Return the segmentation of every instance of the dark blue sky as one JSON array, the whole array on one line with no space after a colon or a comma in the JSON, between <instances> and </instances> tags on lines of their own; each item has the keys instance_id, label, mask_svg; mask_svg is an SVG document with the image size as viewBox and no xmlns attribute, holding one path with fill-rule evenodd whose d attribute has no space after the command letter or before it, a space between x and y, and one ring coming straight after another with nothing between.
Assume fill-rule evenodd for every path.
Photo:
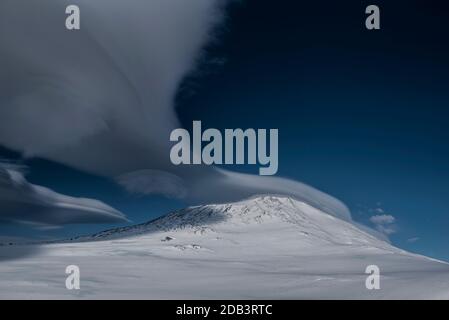
<instances>
[{"instance_id":1,"label":"dark blue sky","mask_svg":"<svg viewBox=\"0 0 449 320\"><path fill-rule=\"evenodd\" d=\"M300 1L278 1L254 0L231 5L225 26L218 31L218 40L208 48L208 58L201 71L185 81L177 100L177 110L183 124L188 128L194 120L202 120L204 127L227 128L279 128L280 140L279 175L300 180L339 198L349 206L355 220L369 224L370 209L381 208L396 218L397 232L391 236L393 243L408 250L443 259L449 260L449 215L447 201L449 193L449 45L447 40L449 29L449 10L444 1L315 1L311 4ZM26 161L30 168L29 180L70 195L97 198L121 210L135 222L145 221L179 207L182 203L157 197L138 197L129 195L107 179L95 177L43 160ZM99 225L70 227L42 232L14 226L0 226L0 234L12 234L24 236L57 237L93 232L107 227ZM369 31L364 28L365 6L376 3L381 9L381 31ZM0 157L17 159L18 155L1 149ZM228 169L256 173L257 168L232 167ZM407 240L412 238L420 238L412 244Z\"/></svg>"},{"instance_id":2,"label":"dark blue sky","mask_svg":"<svg viewBox=\"0 0 449 320\"><path fill-rule=\"evenodd\" d=\"M232 9L221 45L210 48L211 56L222 58L227 62L210 75L191 80L196 93L193 98L181 94L178 109L186 127L199 118L208 127L241 127L280 128L280 175L294 178L310 184L343 200L351 209L355 219L369 224L370 210L379 207L396 218L397 233L391 237L394 243L406 249L449 260L449 214L447 202L449 198L449 54L449 6L442 1L375 1L381 9L381 31L367 31L364 26L364 10L369 3L362 1L315 1L306 5L300 1L281 1L275 5L270 1L250 1L245 4L238 4ZM406 240L417 237L418 241L410 243Z\"/></svg>"}]
</instances>

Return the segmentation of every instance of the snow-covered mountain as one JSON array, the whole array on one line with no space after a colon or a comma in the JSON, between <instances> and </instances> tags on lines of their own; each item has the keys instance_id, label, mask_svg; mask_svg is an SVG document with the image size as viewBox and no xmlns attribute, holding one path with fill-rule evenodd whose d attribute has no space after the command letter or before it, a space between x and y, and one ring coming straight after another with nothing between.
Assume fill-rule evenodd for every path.
<instances>
[{"instance_id":1,"label":"snow-covered mountain","mask_svg":"<svg viewBox=\"0 0 449 320\"><path fill-rule=\"evenodd\" d=\"M436 298L449 299L449 265L401 250L350 223L327 214L305 203L287 197L262 196L231 204L197 206L178 211L144 224L105 231L92 236L82 237L61 243L47 244L29 248L30 254L19 259L0 261L0 298L181 298L269 298L367 298ZM79 292L65 290L65 265L79 265L82 275L82 288ZM377 265L381 272L381 290L368 290L365 286L367 265Z\"/></svg>"},{"instance_id":2,"label":"snow-covered mountain","mask_svg":"<svg viewBox=\"0 0 449 320\"><path fill-rule=\"evenodd\" d=\"M289 197L275 196L261 196L238 202L227 204L216 204L191 207L174 212L160 218L146 223L133 226L108 230L91 236L78 238L71 240L83 241L106 240L136 236L160 231L171 232L185 231L197 234L214 233L221 233L230 228L232 229L251 228L255 225L259 231L286 227L290 227L294 229L295 242L304 244L319 245L334 244L379 247L390 250L399 250L363 230L353 224L334 217L314 208L307 204ZM279 243L282 247L285 243Z\"/></svg>"}]
</instances>

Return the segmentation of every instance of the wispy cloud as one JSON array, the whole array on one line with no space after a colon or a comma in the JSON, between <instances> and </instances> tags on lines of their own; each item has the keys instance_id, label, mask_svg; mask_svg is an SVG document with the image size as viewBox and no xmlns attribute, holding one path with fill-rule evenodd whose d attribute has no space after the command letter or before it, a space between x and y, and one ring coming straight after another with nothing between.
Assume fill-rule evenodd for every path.
<instances>
[{"instance_id":1,"label":"wispy cloud","mask_svg":"<svg viewBox=\"0 0 449 320\"><path fill-rule=\"evenodd\" d=\"M394 216L385 214L381 214L383 215L376 215L371 217L370 220L373 223L377 225L378 224L391 224L395 222L396 220Z\"/></svg>"},{"instance_id":2,"label":"wispy cloud","mask_svg":"<svg viewBox=\"0 0 449 320\"><path fill-rule=\"evenodd\" d=\"M13 222L27 224L36 228L54 228L61 225L79 223L99 223L120 222L127 221L123 214L109 206L99 201L85 198L77 198L57 193L47 188L29 183L22 172L15 167L8 164L0 164L0 221L5 222Z\"/></svg>"},{"instance_id":3,"label":"wispy cloud","mask_svg":"<svg viewBox=\"0 0 449 320\"><path fill-rule=\"evenodd\" d=\"M420 237L411 237L413 238L409 238L407 241L407 242L412 243L414 243L420 240Z\"/></svg>"},{"instance_id":4,"label":"wispy cloud","mask_svg":"<svg viewBox=\"0 0 449 320\"><path fill-rule=\"evenodd\" d=\"M370 217L370 222L374 225L376 230L386 235L390 235L395 233L397 232L397 228L395 224L396 220L397 219L393 216L388 214L382 214L378 215L375 215ZM384 212L383 209L382 212Z\"/></svg>"}]
</instances>

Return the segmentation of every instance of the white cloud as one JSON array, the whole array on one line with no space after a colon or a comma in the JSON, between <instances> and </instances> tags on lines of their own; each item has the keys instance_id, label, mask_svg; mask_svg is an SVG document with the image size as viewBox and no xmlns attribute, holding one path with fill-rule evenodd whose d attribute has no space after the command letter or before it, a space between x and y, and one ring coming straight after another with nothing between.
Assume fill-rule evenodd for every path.
<instances>
[{"instance_id":1,"label":"white cloud","mask_svg":"<svg viewBox=\"0 0 449 320\"><path fill-rule=\"evenodd\" d=\"M420 240L420 238L418 237L414 237L410 238L406 241L410 243L414 243Z\"/></svg>"},{"instance_id":2,"label":"white cloud","mask_svg":"<svg viewBox=\"0 0 449 320\"><path fill-rule=\"evenodd\" d=\"M393 225L376 225L376 230L383 234L388 235L386 236L391 235L397 232L397 230L395 226Z\"/></svg>"},{"instance_id":3,"label":"white cloud","mask_svg":"<svg viewBox=\"0 0 449 320\"><path fill-rule=\"evenodd\" d=\"M393 234L397 232L397 227L395 226L395 222L396 220L394 216L386 214L380 214L382 215L377 215L370 217L370 222L374 224L377 231L378 231L383 234L388 235L389 235Z\"/></svg>"},{"instance_id":4,"label":"white cloud","mask_svg":"<svg viewBox=\"0 0 449 320\"><path fill-rule=\"evenodd\" d=\"M91 199L71 197L57 193L47 188L29 183L25 178L22 172L11 166L0 163L0 220L4 222L9 222L24 223L37 228L49 228L56 226L67 224L82 223L99 223L120 222L127 221L123 214L107 205L99 201Z\"/></svg>"},{"instance_id":5,"label":"white cloud","mask_svg":"<svg viewBox=\"0 0 449 320\"><path fill-rule=\"evenodd\" d=\"M391 215L385 214L381 214L383 215L377 215L370 217L370 221L375 224L391 224L395 222L395 217Z\"/></svg>"},{"instance_id":6,"label":"white cloud","mask_svg":"<svg viewBox=\"0 0 449 320\"><path fill-rule=\"evenodd\" d=\"M0 37L2 41L0 48L0 105L0 145L21 152L27 157L38 156L92 173L115 178L130 191L151 194L157 193L184 198L189 201L198 202L237 200L254 194L273 193L289 195L310 203L336 216L350 220L350 212L343 203L302 183L280 178L244 175L208 167L174 167L169 160L170 145L169 136L171 131L180 126L173 103L180 82L199 63L204 45L213 38L214 28L222 19L225 0L77 0L81 10L81 31L69 32L64 28L62 16L68 1L45 0L22 2L14 0L1 0L0 5ZM150 180L145 182L135 172L158 172L145 176Z\"/></svg>"},{"instance_id":7,"label":"white cloud","mask_svg":"<svg viewBox=\"0 0 449 320\"><path fill-rule=\"evenodd\" d=\"M0 144L29 156L37 156L66 164L93 173L109 176L117 176L133 171L146 169L167 171L169 164L166 160L169 152L169 132L180 126L175 112L173 101L179 85L185 75L195 67L204 44L211 38L212 29L221 16L219 9L223 1L217 0L95 0L77 0L81 10L81 31L68 32L63 25L66 1L45 0L26 2L11 0L2 0L0 4L0 37L2 41L0 48L0 88Z\"/></svg>"}]
</instances>

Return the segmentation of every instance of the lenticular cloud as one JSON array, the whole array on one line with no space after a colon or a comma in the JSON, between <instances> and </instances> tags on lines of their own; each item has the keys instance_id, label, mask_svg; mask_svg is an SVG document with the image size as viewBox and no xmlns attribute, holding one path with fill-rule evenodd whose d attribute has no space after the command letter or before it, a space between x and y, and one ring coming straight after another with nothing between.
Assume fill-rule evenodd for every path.
<instances>
[{"instance_id":1,"label":"lenticular cloud","mask_svg":"<svg viewBox=\"0 0 449 320\"><path fill-rule=\"evenodd\" d=\"M234 200L256 194L273 193L290 195L320 207L327 212L345 219L350 219L349 211L341 202L301 183L283 179L243 175L207 167L174 167L169 160L169 136L171 131L180 126L174 108L174 97L183 78L197 66L201 59L202 49L213 37L216 26L220 24L227 1L221 0L77 0L81 10L81 31L68 31L65 27L65 8L74 1L39 0L25 3L12 0L2 0L0 4L0 89L0 145L20 152L27 157L37 156L62 163L88 172L116 178L126 189L147 194L164 194L171 197L178 196L190 201L201 202Z\"/></svg>"},{"instance_id":2,"label":"lenticular cloud","mask_svg":"<svg viewBox=\"0 0 449 320\"><path fill-rule=\"evenodd\" d=\"M23 174L18 168L0 163L0 204L2 211L0 217L2 221L9 222L24 223L36 226L49 226L79 223L98 223L121 222L126 221L125 216L118 211L99 201L91 199L71 197L57 193L47 188L29 183L25 178Z\"/></svg>"},{"instance_id":3,"label":"lenticular cloud","mask_svg":"<svg viewBox=\"0 0 449 320\"><path fill-rule=\"evenodd\" d=\"M0 144L23 153L27 156L38 156L57 161L91 172L106 175L117 175L138 169L163 169L167 168L168 142L169 132L179 125L173 107L173 99L181 80L195 65L203 45L209 39L211 30L219 18L220 1L208 0L117 0L77 1L81 10L81 31L68 31L65 27L65 8L69 1L46 0L26 2L3 0L0 5L0 37L2 41L0 51L0 85L2 89L0 95Z\"/></svg>"}]
</instances>

